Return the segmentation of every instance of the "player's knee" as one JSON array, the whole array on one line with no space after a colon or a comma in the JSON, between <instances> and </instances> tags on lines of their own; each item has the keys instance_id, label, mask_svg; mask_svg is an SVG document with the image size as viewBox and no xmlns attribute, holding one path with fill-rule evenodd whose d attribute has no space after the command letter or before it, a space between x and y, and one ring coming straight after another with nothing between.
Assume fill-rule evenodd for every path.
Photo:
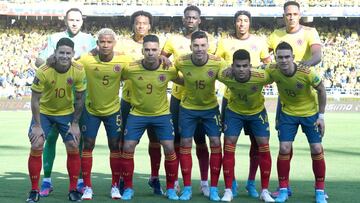
<instances>
[{"instance_id":1,"label":"player's knee","mask_svg":"<svg viewBox=\"0 0 360 203\"><path fill-rule=\"evenodd\" d=\"M321 144L312 144L311 147L311 153L314 154L319 154L323 152L323 149Z\"/></svg>"},{"instance_id":2,"label":"player's knee","mask_svg":"<svg viewBox=\"0 0 360 203\"><path fill-rule=\"evenodd\" d=\"M283 144L281 144L279 150L280 153L283 154L289 154L291 151L291 145Z\"/></svg>"},{"instance_id":3,"label":"player's knee","mask_svg":"<svg viewBox=\"0 0 360 203\"><path fill-rule=\"evenodd\" d=\"M112 151L116 151L120 149L118 142L110 142L109 141L108 146L111 152Z\"/></svg>"},{"instance_id":4,"label":"player's knee","mask_svg":"<svg viewBox=\"0 0 360 203\"><path fill-rule=\"evenodd\" d=\"M221 146L221 142L219 137L209 137L210 139L210 147L217 147Z\"/></svg>"},{"instance_id":5,"label":"player's knee","mask_svg":"<svg viewBox=\"0 0 360 203\"><path fill-rule=\"evenodd\" d=\"M180 142L180 146L187 147L191 147L192 145L192 138L181 138Z\"/></svg>"},{"instance_id":6,"label":"player's knee","mask_svg":"<svg viewBox=\"0 0 360 203\"><path fill-rule=\"evenodd\" d=\"M123 151L126 152L134 152L135 148L137 143L135 142L124 142L123 147Z\"/></svg>"},{"instance_id":7,"label":"player's knee","mask_svg":"<svg viewBox=\"0 0 360 203\"><path fill-rule=\"evenodd\" d=\"M33 143L31 143L31 149L36 150L43 150L44 141L40 140L38 141L37 141Z\"/></svg>"},{"instance_id":8,"label":"player's knee","mask_svg":"<svg viewBox=\"0 0 360 203\"><path fill-rule=\"evenodd\" d=\"M77 144L73 141L68 141L66 142L65 143L66 149L69 151L74 151L79 149L78 144Z\"/></svg>"},{"instance_id":9,"label":"player's knee","mask_svg":"<svg viewBox=\"0 0 360 203\"><path fill-rule=\"evenodd\" d=\"M84 136L83 148L86 150L93 150L94 148L95 143L95 139L85 138Z\"/></svg>"}]
</instances>

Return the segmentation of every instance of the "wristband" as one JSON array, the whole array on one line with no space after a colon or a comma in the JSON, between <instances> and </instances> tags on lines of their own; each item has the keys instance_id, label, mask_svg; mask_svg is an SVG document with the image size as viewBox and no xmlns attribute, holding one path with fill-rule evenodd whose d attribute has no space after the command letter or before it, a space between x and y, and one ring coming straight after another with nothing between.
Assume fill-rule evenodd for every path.
<instances>
[{"instance_id":1,"label":"wristband","mask_svg":"<svg viewBox=\"0 0 360 203\"><path fill-rule=\"evenodd\" d=\"M324 113L319 113L318 118L319 119L325 120L324 119Z\"/></svg>"}]
</instances>

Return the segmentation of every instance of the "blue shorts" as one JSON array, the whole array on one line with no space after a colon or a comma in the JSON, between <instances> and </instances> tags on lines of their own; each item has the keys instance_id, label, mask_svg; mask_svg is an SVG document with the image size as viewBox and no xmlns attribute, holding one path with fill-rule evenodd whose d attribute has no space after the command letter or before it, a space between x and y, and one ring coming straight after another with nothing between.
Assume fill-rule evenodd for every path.
<instances>
[{"instance_id":1,"label":"blue shorts","mask_svg":"<svg viewBox=\"0 0 360 203\"><path fill-rule=\"evenodd\" d=\"M317 120L318 116L318 113L312 116L306 117L291 116L284 113L284 112L280 111L278 119L278 137L280 142L293 141L294 141L296 135L298 130L298 126L301 125L302 130L305 134L307 137L307 139L310 144L317 143L321 143L322 140L320 132L315 124Z\"/></svg>"},{"instance_id":2,"label":"blue shorts","mask_svg":"<svg viewBox=\"0 0 360 203\"><path fill-rule=\"evenodd\" d=\"M63 140L63 142L74 140L74 138L72 134L68 133L69 128L71 123L73 119L73 114L66 115L62 116L55 116L47 115L40 113L40 118L41 128L43 129L45 138L46 139L52 128L56 127L56 128L59 132ZM32 118L29 130L29 135L31 132L32 126L34 125L34 121Z\"/></svg>"},{"instance_id":3,"label":"blue shorts","mask_svg":"<svg viewBox=\"0 0 360 203\"><path fill-rule=\"evenodd\" d=\"M175 97L172 95L171 94L170 105L170 111L172 115L174 130L175 135L174 142L175 143L179 144L180 142L179 123L179 116L180 100ZM206 139L205 135L206 133L203 125L200 121L196 127L196 128L194 136L194 140L196 144L206 144Z\"/></svg>"},{"instance_id":4,"label":"blue shorts","mask_svg":"<svg viewBox=\"0 0 360 203\"><path fill-rule=\"evenodd\" d=\"M122 121L120 112L119 111L113 114L106 116L96 116L89 113L86 108L83 111L82 117L83 125L81 126L81 130L84 137L92 138L96 138L101 122L103 122L106 132L108 138L119 138L121 130L121 125Z\"/></svg>"},{"instance_id":5,"label":"blue shorts","mask_svg":"<svg viewBox=\"0 0 360 203\"><path fill-rule=\"evenodd\" d=\"M265 108L264 110L259 113L252 115L242 115L234 112L227 108L225 111L224 131L224 135L227 136L239 136L243 127L247 126L254 136L261 137L269 137L270 135L269 129L269 125L267 113Z\"/></svg>"},{"instance_id":6,"label":"blue shorts","mask_svg":"<svg viewBox=\"0 0 360 203\"><path fill-rule=\"evenodd\" d=\"M217 107L207 110L192 110L184 108L180 106L179 117L179 131L182 138L189 138L193 137L196 128L199 122L201 122L203 126L205 133L209 136L216 136L220 137L221 133L221 125L219 108Z\"/></svg>"},{"instance_id":7,"label":"blue shorts","mask_svg":"<svg viewBox=\"0 0 360 203\"><path fill-rule=\"evenodd\" d=\"M227 108L228 102L228 98L227 100L224 96L222 100L221 115L221 120L224 124L225 118L225 113ZM243 125L244 130L244 134L247 135L252 136L252 132L250 126L249 127L247 123L244 123L244 127ZM222 131L225 132L224 127L224 125L222 125Z\"/></svg>"},{"instance_id":8,"label":"blue shorts","mask_svg":"<svg viewBox=\"0 0 360 203\"><path fill-rule=\"evenodd\" d=\"M164 115L160 116L138 116L130 114L129 115L127 119L127 124L125 128L124 135L124 140L134 140L139 141L142 136L144 133L144 131L150 127L154 130L156 135L158 135L158 140L174 140L174 134L172 121L171 116L171 114Z\"/></svg>"}]
</instances>

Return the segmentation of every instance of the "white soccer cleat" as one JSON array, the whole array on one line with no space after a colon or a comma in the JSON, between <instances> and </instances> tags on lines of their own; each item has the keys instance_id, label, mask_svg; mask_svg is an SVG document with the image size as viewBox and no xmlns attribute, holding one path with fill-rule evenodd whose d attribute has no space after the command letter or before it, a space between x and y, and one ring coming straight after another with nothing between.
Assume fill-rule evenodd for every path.
<instances>
[{"instance_id":1,"label":"white soccer cleat","mask_svg":"<svg viewBox=\"0 0 360 203\"><path fill-rule=\"evenodd\" d=\"M225 189L225 191L223 197L222 196L221 201L227 202L231 202L233 199L233 194L231 189Z\"/></svg>"},{"instance_id":2,"label":"white soccer cleat","mask_svg":"<svg viewBox=\"0 0 360 203\"><path fill-rule=\"evenodd\" d=\"M207 181L201 181L200 186L201 193L206 197L209 197L210 193L210 189Z\"/></svg>"},{"instance_id":3,"label":"white soccer cleat","mask_svg":"<svg viewBox=\"0 0 360 203\"><path fill-rule=\"evenodd\" d=\"M263 189L260 196L261 197L259 198L265 202L275 202L275 200L271 197L271 193L266 189Z\"/></svg>"},{"instance_id":4,"label":"white soccer cleat","mask_svg":"<svg viewBox=\"0 0 360 203\"><path fill-rule=\"evenodd\" d=\"M81 199L84 200L92 200L93 195L93 191L91 187L86 186L84 189L83 195L82 195Z\"/></svg>"},{"instance_id":5,"label":"white soccer cleat","mask_svg":"<svg viewBox=\"0 0 360 203\"><path fill-rule=\"evenodd\" d=\"M179 182L177 179L174 183L174 188L177 193L180 194L181 190L179 183Z\"/></svg>"},{"instance_id":6,"label":"white soccer cleat","mask_svg":"<svg viewBox=\"0 0 360 203\"><path fill-rule=\"evenodd\" d=\"M119 190L117 186L112 186L110 194L111 194L111 198L114 199L120 199L121 197L120 191Z\"/></svg>"}]
</instances>

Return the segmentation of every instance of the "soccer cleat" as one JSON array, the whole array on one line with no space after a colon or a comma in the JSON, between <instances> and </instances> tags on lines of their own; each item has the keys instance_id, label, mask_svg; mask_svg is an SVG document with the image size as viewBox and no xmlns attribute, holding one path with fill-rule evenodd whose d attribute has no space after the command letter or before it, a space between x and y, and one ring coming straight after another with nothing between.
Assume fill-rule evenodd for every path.
<instances>
[{"instance_id":1,"label":"soccer cleat","mask_svg":"<svg viewBox=\"0 0 360 203\"><path fill-rule=\"evenodd\" d=\"M324 190L317 190L316 189L315 194L316 203L327 203L326 196Z\"/></svg>"},{"instance_id":2,"label":"soccer cleat","mask_svg":"<svg viewBox=\"0 0 360 203\"><path fill-rule=\"evenodd\" d=\"M287 188L280 188L279 190L279 194L275 200L275 202L281 202L279 203L285 202L288 198L288 192Z\"/></svg>"},{"instance_id":3,"label":"soccer cleat","mask_svg":"<svg viewBox=\"0 0 360 203\"><path fill-rule=\"evenodd\" d=\"M81 193L84 193L85 187L85 185L83 181L78 181L77 186L77 191Z\"/></svg>"},{"instance_id":4,"label":"soccer cleat","mask_svg":"<svg viewBox=\"0 0 360 203\"><path fill-rule=\"evenodd\" d=\"M210 201L220 201L220 198L218 192L218 188L216 187L210 187L210 192L209 197Z\"/></svg>"},{"instance_id":5,"label":"soccer cleat","mask_svg":"<svg viewBox=\"0 0 360 203\"><path fill-rule=\"evenodd\" d=\"M77 201L77 202L81 201L82 197L82 193L81 193L75 189L71 191L70 191L68 195L69 200L72 201Z\"/></svg>"},{"instance_id":6,"label":"soccer cleat","mask_svg":"<svg viewBox=\"0 0 360 203\"><path fill-rule=\"evenodd\" d=\"M209 197L210 192L208 183L207 181L205 182L201 181L200 186L201 193L206 197Z\"/></svg>"},{"instance_id":7,"label":"soccer cleat","mask_svg":"<svg viewBox=\"0 0 360 203\"><path fill-rule=\"evenodd\" d=\"M121 196L124 192L124 180L121 178L119 181L119 189Z\"/></svg>"},{"instance_id":8,"label":"soccer cleat","mask_svg":"<svg viewBox=\"0 0 360 203\"><path fill-rule=\"evenodd\" d=\"M265 202L275 202L275 200L271 197L271 193L266 189L263 189L260 196L260 200L263 200Z\"/></svg>"},{"instance_id":9,"label":"soccer cleat","mask_svg":"<svg viewBox=\"0 0 360 203\"><path fill-rule=\"evenodd\" d=\"M153 189L153 193L157 195L163 195L163 190L162 190L160 182L158 178L155 178L151 179L151 177L148 182L148 185Z\"/></svg>"},{"instance_id":10,"label":"soccer cleat","mask_svg":"<svg viewBox=\"0 0 360 203\"><path fill-rule=\"evenodd\" d=\"M133 198L134 194L134 190L130 188L126 188L128 189L125 189L123 194L122 196L122 200L131 200Z\"/></svg>"},{"instance_id":11,"label":"soccer cleat","mask_svg":"<svg viewBox=\"0 0 360 203\"><path fill-rule=\"evenodd\" d=\"M114 199L120 199L121 197L120 191L119 190L117 186L115 185L113 186L112 186L110 194L111 194L111 198Z\"/></svg>"},{"instance_id":12,"label":"soccer cleat","mask_svg":"<svg viewBox=\"0 0 360 203\"><path fill-rule=\"evenodd\" d=\"M84 188L84 190L83 194L81 198L83 200L92 200L93 192L92 188L87 186Z\"/></svg>"},{"instance_id":13,"label":"soccer cleat","mask_svg":"<svg viewBox=\"0 0 360 203\"><path fill-rule=\"evenodd\" d=\"M170 200L179 200L179 197L178 197L175 189L167 189L166 194L167 198Z\"/></svg>"},{"instance_id":14,"label":"soccer cleat","mask_svg":"<svg viewBox=\"0 0 360 203\"><path fill-rule=\"evenodd\" d=\"M26 202L31 203L38 202L40 199L40 195L38 191L37 190L33 190L29 192L29 196L26 201Z\"/></svg>"},{"instance_id":15,"label":"soccer cleat","mask_svg":"<svg viewBox=\"0 0 360 203\"><path fill-rule=\"evenodd\" d=\"M41 197L46 197L53 191L53 187L51 183L52 182L44 181L43 181L41 186L40 193L39 193Z\"/></svg>"},{"instance_id":16,"label":"soccer cleat","mask_svg":"<svg viewBox=\"0 0 360 203\"><path fill-rule=\"evenodd\" d=\"M232 184L232 189L231 187L233 197L239 196L238 195L238 190L237 192L238 187L238 183L237 183L236 179L233 179Z\"/></svg>"},{"instance_id":17,"label":"soccer cleat","mask_svg":"<svg viewBox=\"0 0 360 203\"><path fill-rule=\"evenodd\" d=\"M259 196L259 194L256 189L255 182L254 180L248 180L247 183L246 187L245 187L247 191L249 196L253 198L258 198Z\"/></svg>"},{"instance_id":18,"label":"soccer cleat","mask_svg":"<svg viewBox=\"0 0 360 203\"><path fill-rule=\"evenodd\" d=\"M221 200L222 201L227 202L231 202L233 200L233 196L232 191L231 189L225 189L224 195L223 196Z\"/></svg>"},{"instance_id":19,"label":"soccer cleat","mask_svg":"<svg viewBox=\"0 0 360 203\"><path fill-rule=\"evenodd\" d=\"M189 200L192 198L192 187L190 186L185 186L181 195L179 198L179 200L186 200L184 201Z\"/></svg>"},{"instance_id":20,"label":"soccer cleat","mask_svg":"<svg viewBox=\"0 0 360 203\"><path fill-rule=\"evenodd\" d=\"M181 191L180 184L179 186L179 182L177 179L174 183L174 187L175 191L179 194Z\"/></svg>"},{"instance_id":21,"label":"soccer cleat","mask_svg":"<svg viewBox=\"0 0 360 203\"><path fill-rule=\"evenodd\" d=\"M271 196L274 198L278 197L279 193L279 189L278 187L276 191L271 193ZM288 197L292 196L292 190L290 186L287 187L288 193Z\"/></svg>"}]
</instances>

